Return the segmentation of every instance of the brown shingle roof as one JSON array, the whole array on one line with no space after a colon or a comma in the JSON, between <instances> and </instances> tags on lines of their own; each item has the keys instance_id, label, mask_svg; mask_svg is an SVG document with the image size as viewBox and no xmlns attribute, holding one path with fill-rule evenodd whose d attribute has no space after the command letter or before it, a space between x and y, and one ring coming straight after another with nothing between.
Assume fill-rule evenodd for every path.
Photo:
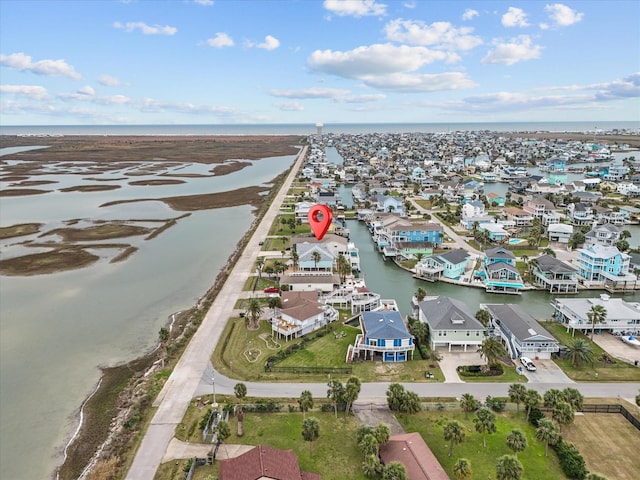
<instances>
[{"instance_id":1,"label":"brown shingle roof","mask_svg":"<svg viewBox=\"0 0 640 480\"><path fill-rule=\"evenodd\" d=\"M387 464L392 461L398 461L404 465L409 480L451 480L447 474L422 438L417 432L391 436L388 442L380 447L380 453L383 463Z\"/></svg>"},{"instance_id":2,"label":"brown shingle roof","mask_svg":"<svg viewBox=\"0 0 640 480\"><path fill-rule=\"evenodd\" d=\"M294 452L290 450L280 450L266 446L258 446L237 457L221 460L219 476L220 480L257 480L263 478L278 480L322 480L319 475L300 471L297 458Z\"/></svg>"}]
</instances>

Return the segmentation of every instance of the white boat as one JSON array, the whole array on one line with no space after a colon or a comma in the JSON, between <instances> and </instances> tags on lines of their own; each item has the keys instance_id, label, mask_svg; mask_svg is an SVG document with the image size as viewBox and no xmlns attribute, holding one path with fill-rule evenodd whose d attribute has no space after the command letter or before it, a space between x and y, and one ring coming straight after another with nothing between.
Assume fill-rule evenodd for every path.
<instances>
[{"instance_id":1,"label":"white boat","mask_svg":"<svg viewBox=\"0 0 640 480\"><path fill-rule=\"evenodd\" d=\"M625 336L621 337L621 340L626 343L633 346L640 347L640 341L633 336Z\"/></svg>"}]
</instances>

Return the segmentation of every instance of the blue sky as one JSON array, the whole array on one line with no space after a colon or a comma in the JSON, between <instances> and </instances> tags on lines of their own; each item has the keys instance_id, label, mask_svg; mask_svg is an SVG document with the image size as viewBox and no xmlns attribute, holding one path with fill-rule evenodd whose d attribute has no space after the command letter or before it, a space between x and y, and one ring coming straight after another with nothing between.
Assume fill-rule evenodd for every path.
<instances>
[{"instance_id":1,"label":"blue sky","mask_svg":"<svg viewBox=\"0 0 640 480\"><path fill-rule=\"evenodd\" d=\"M310 123L495 122L640 120L640 4L637 0L569 1L557 3L543 1L369 0L111 0L0 0L0 123L4 125Z\"/></svg>"}]
</instances>

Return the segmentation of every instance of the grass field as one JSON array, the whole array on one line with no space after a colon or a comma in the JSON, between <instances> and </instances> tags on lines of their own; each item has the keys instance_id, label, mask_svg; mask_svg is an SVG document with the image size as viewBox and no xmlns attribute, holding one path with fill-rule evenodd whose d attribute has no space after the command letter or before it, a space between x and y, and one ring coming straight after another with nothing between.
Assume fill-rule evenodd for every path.
<instances>
[{"instance_id":1,"label":"grass field","mask_svg":"<svg viewBox=\"0 0 640 480\"><path fill-rule=\"evenodd\" d=\"M518 415L514 412L496 413L497 421L497 432L487 436L487 447L483 448L481 435L475 431L471 414L467 419L462 411L425 411L411 416L403 415L397 417L407 432L415 431L419 432L449 475L453 476L453 465L458 458L465 458L470 461L474 479L494 479L496 459L505 454L514 454L506 445L506 435L514 428L521 430L527 439L528 447L517 455L524 468L523 480L558 480L566 478L560 468L554 452L550 451L547 458L544 454L544 445L536 440L534 428L526 422L522 411ZM456 420L462 424L465 432L465 440L460 444L454 446L452 456L448 457L448 442L444 441L443 432L444 427L450 420Z\"/></svg>"},{"instance_id":2,"label":"grass field","mask_svg":"<svg viewBox=\"0 0 640 480\"><path fill-rule=\"evenodd\" d=\"M621 414L585 414L576 416L573 424L563 427L563 437L574 444L583 456L590 472L595 472L605 476L609 480L637 480L640 476L640 467L638 463L640 448L640 433Z\"/></svg>"}]
</instances>

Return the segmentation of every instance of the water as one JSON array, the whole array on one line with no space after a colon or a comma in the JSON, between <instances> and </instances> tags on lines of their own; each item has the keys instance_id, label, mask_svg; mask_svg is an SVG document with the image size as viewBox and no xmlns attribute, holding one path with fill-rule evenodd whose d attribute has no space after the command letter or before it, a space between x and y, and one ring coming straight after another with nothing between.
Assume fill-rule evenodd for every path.
<instances>
[{"instance_id":1,"label":"water","mask_svg":"<svg viewBox=\"0 0 640 480\"><path fill-rule=\"evenodd\" d=\"M317 133L315 124L269 124L249 125L240 125L74 125L52 126L0 126L0 135L206 135L308 135ZM528 132L532 131L569 132L589 132L618 129L634 130L636 134L640 131L640 122L620 121L599 122L595 127L593 122L507 122L485 123L360 123L356 124L348 123L324 124L322 133L346 133L358 134L375 133L402 133L411 132L438 133L456 131L481 131L486 130L502 132Z\"/></svg>"},{"instance_id":2,"label":"water","mask_svg":"<svg viewBox=\"0 0 640 480\"><path fill-rule=\"evenodd\" d=\"M170 314L191 307L210 286L254 218L251 205L194 212L154 239L130 238L121 240L139 247L139 251L123 262L112 264L104 259L85 269L30 277L0 277L0 385L0 479L48 478L60 462L62 449L77 425L77 414L82 401L93 389L99 378L99 365L114 365L129 361L154 348L159 329L167 323ZM258 160L244 170L216 178L189 178L187 184L135 187L127 184L131 179L109 182L120 184L122 189L106 192L55 192L34 196L2 198L1 226L25 222L43 222L49 230L69 219L166 219L182 216L159 201L100 207L106 201L130 198L149 198L230 190L245 186L266 184L292 164L294 155ZM3 258L25 252L26 248L16 244L28 237L0 240ZM57 181L54 187L82 184L78 175L52 174L44 177ZM18 462L25 452L29 452L29 462ZM10 161L10 153L2 161Z\"/></svg>"}]
</instances>

